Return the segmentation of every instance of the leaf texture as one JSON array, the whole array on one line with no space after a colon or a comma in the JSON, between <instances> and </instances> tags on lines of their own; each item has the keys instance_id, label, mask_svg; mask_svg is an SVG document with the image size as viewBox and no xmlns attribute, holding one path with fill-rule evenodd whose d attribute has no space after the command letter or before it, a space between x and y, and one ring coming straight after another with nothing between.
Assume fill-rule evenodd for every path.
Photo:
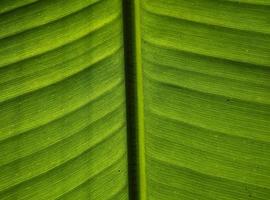
<instances>
[{"instance_id":1,"label":"leaf texture","mask_svg":"<svg viewBox=\"0 0 270 200\"><path fill-rule=\"evenodd\" d=\"M122 0L86 0L82 1L62 0L39 0L9 1L3 0L0 4L0 150L0 200L17 200L84 199L108 200L117 199L128 199L127 172L127 157L126 134L123 43L122 18Z\"/></svg>"},{"instance_id":2,"label":"leaf texture","mask_svg":"<svg viewBox=\"0 0 270 200\"><path fill-rule=\"evenodd\" d=\"M146 0L141 2L142 61L144 85L144 105L147 199L159 200L163 199L208 200L266 200L270 199L270 48L270 7L268 1L260 0Z\"/></svg>"}]
</instances>

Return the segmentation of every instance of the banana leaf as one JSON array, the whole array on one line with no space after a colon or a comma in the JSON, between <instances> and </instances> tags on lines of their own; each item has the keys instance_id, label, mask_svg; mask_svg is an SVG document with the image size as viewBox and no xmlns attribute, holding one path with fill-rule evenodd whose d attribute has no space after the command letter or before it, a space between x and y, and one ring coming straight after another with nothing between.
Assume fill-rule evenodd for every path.
<instances>
[{"instance_id":1,"label":"banana leaf","mask_svg":"<svg viewBox=\"0 0 270 200\"><path fill-rule=\"evenodd\" d=\"M270 2L265 0L72 0L0 0L0 200L119 200L253 200L270 200Z\"/></svg>"}]
</instances>

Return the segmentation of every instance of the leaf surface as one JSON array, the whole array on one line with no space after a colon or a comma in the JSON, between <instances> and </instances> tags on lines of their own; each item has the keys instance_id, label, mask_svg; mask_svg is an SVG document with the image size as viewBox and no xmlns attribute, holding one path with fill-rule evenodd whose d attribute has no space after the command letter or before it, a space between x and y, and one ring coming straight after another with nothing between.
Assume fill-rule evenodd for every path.
<instances>
[{"instance_id":1,"label":"leaf surface","mask_svg":"<svg viewBox=\"0 0 270 200\"><path fill-rule=\"evenodd\" d=\"M128 199L125 103L124 62L122 20L122 2L118 0L101 0L67 1L60 0L32 1L1 1L0 8L0 133L0 200L63 199Z\"/></svg>"},{"instance_id":2,"label":"leaf surface","mask_svg":"<svg viewBox=\"0 0 270 200\"><path fill-rule=\"evenodd\" d=\"M270 96L270 37L269 30L270 8L267 1L193 0L147 0L141 2L142 62L144 85L144 108L147 199L156 200L160 199L221 200L238 200L257 199L266 200L270 198Z\"/></svg>"}]
</instances>

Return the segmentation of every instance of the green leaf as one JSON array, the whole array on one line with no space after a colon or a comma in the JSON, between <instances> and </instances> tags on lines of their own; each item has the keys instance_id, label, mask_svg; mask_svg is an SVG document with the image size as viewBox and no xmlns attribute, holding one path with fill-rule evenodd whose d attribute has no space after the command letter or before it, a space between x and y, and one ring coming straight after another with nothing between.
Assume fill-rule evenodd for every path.
<instances>
[{"instance_id":1,"label":"green leaf","mask_svg":"<svg viewBox=\"0 0 270 200\"><path fill-rule=\"evenodd\" d=\"M30 1L1 1L0 6L0 132L0 200L29 199L47 200L52 199L128 199L127 170L126 128L125 111L124 76L123 36L122 26L122 2L118 0L86 0L82 1L62 0Z\"/></svg>"},{"instance_id":2,"label":"green leaf","mask_svg":"<svg viewBox=\"0 0 270 200\"><path fill-rule=\"evenodd\" d=\"M0 0L0 200L84 200L88 199L101 200L125 199L138 200L270 200L270 2L265 0L72 0Z\"/></svg>"},{"instance_id":3,"label":"green leaf","mask_svg":"<svg viewBox=\"0 0 270 200\"><path fill-rule=\"evenodd\" d=\"M142 2L141 15L142 23L141 27L142 35L142 61L144 84L145 132L147 199L154 199L217 200L237 200L257 199L266 200L270 198L270 98L270 9L268 1L193 0L147 0Z\"/></svg>"}]
</instances>

